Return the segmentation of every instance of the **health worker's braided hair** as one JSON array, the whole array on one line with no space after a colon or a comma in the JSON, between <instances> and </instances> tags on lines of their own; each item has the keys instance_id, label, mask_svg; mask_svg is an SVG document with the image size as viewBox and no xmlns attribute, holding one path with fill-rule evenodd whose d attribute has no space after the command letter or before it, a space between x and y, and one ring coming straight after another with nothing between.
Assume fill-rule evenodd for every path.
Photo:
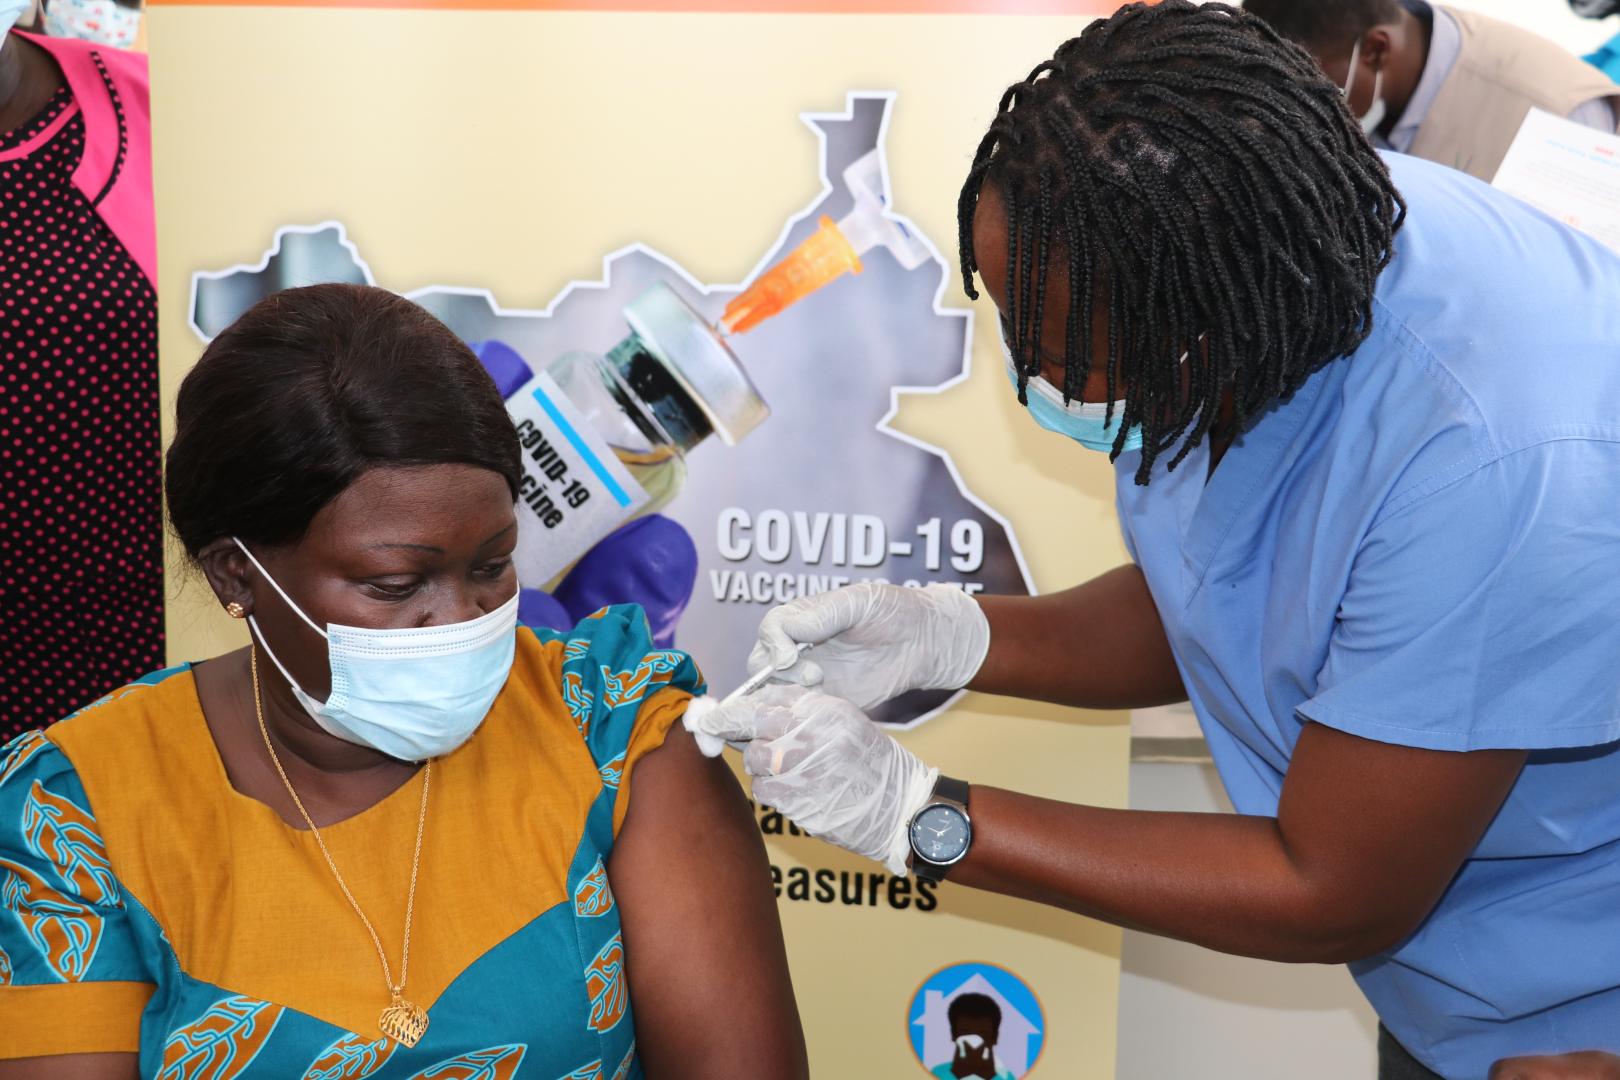
<instances>
[{"instance_id":1,"label":"health worker's braided hair","mask_svg":"<svg viewBox=\"0 0 1620 1080\"><path fill-rule=\"evenodd\" d=\"M1237 426L1298 389L1316 369L1354 350L1370 332L1375 281L1388 262L1406 208L1383 163L1309 54L1280 37L1258 18L1226 5L1166 0L1155 5L1132 4L1087 28L1005 93L959 196L959 243L966 292L976 298L972 227L981 192L989 184L1005 208L1009 239L1006 332L1025 405L1027 379L1041 370L1037 349L1050 269L1059 261L1070 285L1062 392L1077 399L1093 365L1093 319L1107 317L1107 400L1123 399L1123 423L1111 457L1117 457L1131 425L1142 424L1144 445L1136 482L1145 485L1157 456L1186 439L1169 463L1171 469L1210 431L1225 387L1232 388Z\"/></svg>"}]
</instances>

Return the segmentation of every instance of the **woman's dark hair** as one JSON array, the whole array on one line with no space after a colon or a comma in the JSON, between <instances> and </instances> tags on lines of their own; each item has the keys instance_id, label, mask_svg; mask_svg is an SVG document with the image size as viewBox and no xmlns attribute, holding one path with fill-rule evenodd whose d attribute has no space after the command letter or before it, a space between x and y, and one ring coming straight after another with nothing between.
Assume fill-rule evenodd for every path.
<instances>
[{"instance_id":1,"label":"woman's dark hair","mask_svg":"<svg viewBox=\"0 0 1620 1080\"><path fill-rule=\"evenodd\" d=\"M370 467L456 463L488 469L502 476L515 497L521 477L520 446L498 390L473 353L437 318L413 302L379 288L346 284L326 284L278 291L253 306L212 341L178 390L176 435L166 457L166 494L171 525L192 558L209 542L232 535L263 546L295 542L303 536L316 513Z\"/></svg>"},{"instance_id":2,"label":"woman's dark hair","mask_svg":"<svg viewBox=\"0 0 1620 1080\"><path fill-rule=\"evenodd\" d=\"M1009 240L1006 323L1021 390L1040 366L1037 352L1048 271L1061 258L1070 284L1063 393L1077 398L1093 364L1093 317L1107 316L1107 400L1126 402L1116 457L1131 425L1142 424L1144 445L1137 483L1145 485L1156 457L1187 435L1171 469L1209 432L1225 387L1232 388L1238 425L1301 386L1321 366L1354 350L1371 330L1373 293L1406 209L1384 165L1312 58L1253 16L1224 5L1165 0L1157 5L1132 4L1093 24L1006 92L977 153L959 200L960 253L966 291L975 298L972 229L981 191L991 185L1004 207ZM1184 351L1189 392L1182 395Z\"/></svg>"}]
</instances>

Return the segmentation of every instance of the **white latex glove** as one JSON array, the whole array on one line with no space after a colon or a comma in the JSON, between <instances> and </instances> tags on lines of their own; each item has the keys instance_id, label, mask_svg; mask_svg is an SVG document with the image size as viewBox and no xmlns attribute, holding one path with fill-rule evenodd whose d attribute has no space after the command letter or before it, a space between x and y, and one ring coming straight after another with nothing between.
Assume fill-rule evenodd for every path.
<instances>
[{"instance_id":1,"label":"white latex glove","mask_svg":"<svg viewBox=\"0 0 1620 1080\"><path fill-rule=\"evenodd\" d=\"M751 674L769 666L778 669L778 678L807 686L816 686L867 709L913 689L960 689L976 675L989 649L990 626L978 603L959 588L937 584L919 588L870 583L861 583L792 601L768 611L759 628L759 640L749 656L748 667ZM809 643L816 647L802 660L796 644Z\"/></svg>"},{"instance_id":2,"label":"white latex glove","mask_svg":"<svg viewBox=\"0 0 1620 1080\"><path fill-rule=\"evenodd\" d=\"M904 877L911 852L908 835L909 821L931 796L939 771L925 765L850 702L816 690L775 683L716 711L728 730L750 728L753 740L744 752L744 766L753 779L754 799L783 813L805 831L855 853L884 863L891 873Z\"/></svg>"}]
</instances>

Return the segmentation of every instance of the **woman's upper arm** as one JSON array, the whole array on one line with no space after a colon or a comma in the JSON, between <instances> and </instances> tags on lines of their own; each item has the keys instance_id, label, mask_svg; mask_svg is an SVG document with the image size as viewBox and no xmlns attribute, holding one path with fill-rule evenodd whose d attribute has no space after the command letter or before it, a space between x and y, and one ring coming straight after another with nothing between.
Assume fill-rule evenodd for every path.
<instances>
[{"instance_id":1,"label":"woman's upper arm","mask_svg":"<svg viewBox=\"0 0 1620 1080\"><path fill-rule=\"evenodd\" d=\"M659 749L646 755L635 768L633 797L609 862L610 881L619 905L638 1046L649 1075L662 1078L737 1076L759 1079L808 1077L807 1060L765 848L750 808L726 762L701 756L689 734L677 726Z\"/></svg>"},{"instance_id":2,"label":"woman's upper arm","mask_svg":"<svg viewBox=\"0 0 1620 1080\"><path fill-rule=\"evenodd\" d=\"M138 1080L138 1056L133 1053L92 1053L0 1060L0 1080L37 1080L42 1077L50 1077L54 1080Z\"/></svg>"},{"instance_id":3,"label":"woman's upper arm","mask_svg":"<svg viewBox=\"0 0 1620 1080\"><path fill-rule=\"evenodd\" d=\"M0 924L0 1080L14 1076L99 1078L132 1075L142 1016L154 988L141 935L156 932L154 923L138 921L109 860L100 827L76 770L63 752L39 732L29 732L0 749L0 880L9 910Z\"/></svg>"}]
</instances>

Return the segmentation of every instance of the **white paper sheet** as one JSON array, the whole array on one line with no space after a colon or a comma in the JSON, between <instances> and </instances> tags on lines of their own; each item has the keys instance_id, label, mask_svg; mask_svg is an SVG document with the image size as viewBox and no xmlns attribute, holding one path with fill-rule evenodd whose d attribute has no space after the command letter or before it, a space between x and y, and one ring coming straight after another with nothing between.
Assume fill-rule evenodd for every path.
<instances>
[{"instance_id":1,"label":"white paper sheet","mask_svg":"<svg viewBox=\"0 0 1620 1080\"><path fill-rule=\"evenodd\" d=\"M1584 232L1614 250L1620 251L1620 136L1604 133L1533 108L1521 127L1494 178L1493 186L1522 200L1565 223Z\"/></svg>"}]
</instances>

